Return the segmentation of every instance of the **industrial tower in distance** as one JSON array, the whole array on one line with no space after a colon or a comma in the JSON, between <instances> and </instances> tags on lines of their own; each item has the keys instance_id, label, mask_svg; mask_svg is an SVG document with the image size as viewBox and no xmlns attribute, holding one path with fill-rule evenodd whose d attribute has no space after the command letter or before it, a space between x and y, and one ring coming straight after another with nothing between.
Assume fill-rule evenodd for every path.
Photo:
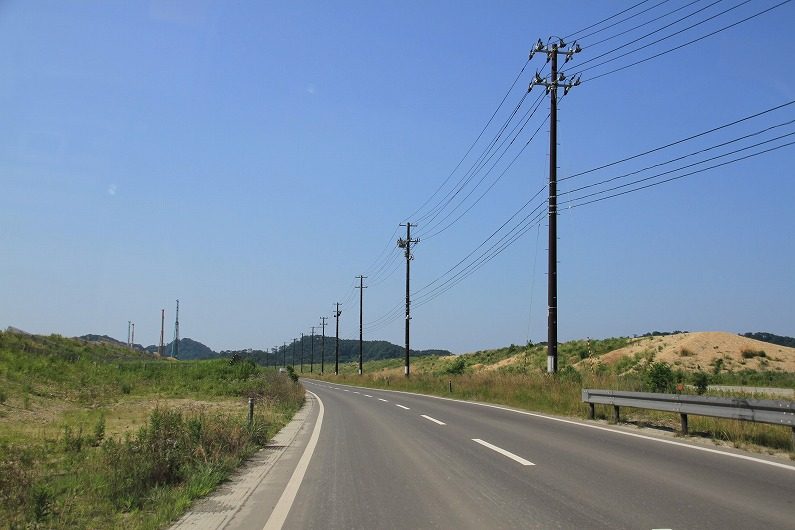
<instances>
[{"instance_id":1,"label":"industrial tower in distance","mask_svg":"<svg viewBox=\"0 0 795 530\"><path fill-rule=\"evenodd\" d=\"M171 350L171 357L178 358L179 350L179 301L177 298L176 303L176 312L174 332L174 339L172 343Z\"/></svg>"}]
</instances>

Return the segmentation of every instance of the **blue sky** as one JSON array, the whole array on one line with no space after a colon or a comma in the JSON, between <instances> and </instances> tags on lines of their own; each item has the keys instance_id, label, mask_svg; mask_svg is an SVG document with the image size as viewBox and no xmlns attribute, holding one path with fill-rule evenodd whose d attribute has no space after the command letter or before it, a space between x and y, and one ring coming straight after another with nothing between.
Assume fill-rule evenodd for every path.
<instances>
[{"instance_id":1,"label":"blue sky","mask_svg":"<svg viewBox=\"0 0 795 530\"><path fill-rule=\"evenodd\" d=\"M535 40L566 36L637 3L573 1L554 9L532 2L266 2L161 1L141 2L8 2L0 3L0 230L0 323L40 333L104 333L124 340L128 319L136 322L136 343L157 343L161 307L172 322L175 298L181 299L181 333L218 349L275 346L307 332L342 301L341 336L358 337L358 294L351 288L358 274L366 274L365 337L403 343L403 318L377 320L403 302L405 272L394 244L395 228L431 197L420 218L463 177L519 101L543 56L532 59L483 136L439 196L431 196L467 151L521 69ZM561 211L559 218L559 334L561 339L637 334L657 329L766 331L795 336L793 147L788 147L613 199ZM684 43L780 3L772 0L719 2L651 1L578 35L584 50L565 68L570 74L618 54L595 58L614 49L629 50L714 15L714 19L609 64L581 72L583 82L560 101L558 177L585 171L794 100L794 7L792 3L650 61L598 79L589 78ZM546 339L546 221L542 221L457 286L413 310L412 347L465 351ZM509 151L451 220L492 184L490 191L460 220L438 235L421 223L412 271L413 292L432 282L474 249L545 185L549 163L545 99ZM657 164L795 119L795 104L630 162L561 182L561 192ZM785 126L699 157L706 158L794 131L794 126ZM703 8L689 18L633 45L630 40ZM538 135L499 180L494 180L538 127ZM541 94L537 86L520 106L520 117ZM620 36L622 31L681 8L658 21ZM613 27L604 27L646 8L653 8ZM755 149L761 150L793 140L789 136ZM466 195L483 172L450 205Z\"/></svg>"}]
</instances>

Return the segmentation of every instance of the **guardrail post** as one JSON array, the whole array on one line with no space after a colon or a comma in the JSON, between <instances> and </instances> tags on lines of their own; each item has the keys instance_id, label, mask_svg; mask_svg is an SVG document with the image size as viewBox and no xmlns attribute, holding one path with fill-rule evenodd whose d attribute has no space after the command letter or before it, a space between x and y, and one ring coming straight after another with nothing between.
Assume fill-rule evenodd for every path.
<instances>
[{"instance_id":1,"label":"guardrail post","mask_svg":"<svg viewBox=\"0 0 795 530\"><path fill-rule=\"evenodd\" d=\"M595 404L593 403L589 403L589 419L594 420L595 418Z\"/></svg>"},{"instance_id":2,"label":"guardrail post","mask_svg":"<svg viewBox=\"0 0 795 530\"><path fill-rule=\"evenodd\" d=\"M251 426L253 422L254 404L254 398L249 396L248 401L248 425Z\"/></svg>"},{"instance_id":3,"label":"guardrail post","mask_svg":"<svg viewBox=\"0 0 795 530\"><path fill-rule=\"evenodd\" d=\"M615 423L618 423L620 418L619 411L619 406L617 405L613 405L613 418Z\"/></svg>"},{"instance_id":4,"label":"guardrail post","mask_svg":"<svg viewBox=\"0 0 795 530\"><path fill-rule=\"evenodd\" d=\"M680 414L681 424L681 434L687 435L688 433L688 418L687 414L682 413Z\"/></svg>"}]
</instances>

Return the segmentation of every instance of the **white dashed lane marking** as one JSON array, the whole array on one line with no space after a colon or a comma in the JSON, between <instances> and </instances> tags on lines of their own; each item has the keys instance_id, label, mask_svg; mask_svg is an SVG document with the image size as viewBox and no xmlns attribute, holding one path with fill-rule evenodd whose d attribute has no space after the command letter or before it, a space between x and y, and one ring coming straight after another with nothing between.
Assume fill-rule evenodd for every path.
<instances>
[{"instance_id":1,"label":"white dashed lane marking","mask_svg":"<svg viewBox=\"0 0 795 530\"><path fill-rule=\"evenodd\" d=\"M525 466L534 466L535 464L506 450L480 439L471 439L475 442L494 451L503 455Z\"/></svg>"}]
</instances>

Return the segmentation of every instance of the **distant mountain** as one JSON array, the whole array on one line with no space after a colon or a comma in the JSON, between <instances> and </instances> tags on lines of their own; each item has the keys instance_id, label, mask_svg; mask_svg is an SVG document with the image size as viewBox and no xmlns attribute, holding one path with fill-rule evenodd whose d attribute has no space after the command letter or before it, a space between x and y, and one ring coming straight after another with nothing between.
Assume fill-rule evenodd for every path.
<instances>
[{"instance_id":1,"label":"distant mountain","mask_svg":"<svg viewBox=\"0 0 795 530\"><path fill-rule=\"evenodd\" d=\"M87 334L75 338L82 340L92 342L102 342L117 345L126 346L126 343L106 335Z\"/></svg>"},{"instance_id":2,"label":"distant mountain","mask_svg":"<svg viewBox=\"0 0 795 530\"><path fill-rule=\"evenodd\" d=\"M741 334L741 336L765 342L788 347L795 347L795 338L786 336L781 336L766 332L750 332Z\"/></svg>"},{"instance_id":3,"label":"distant mountain","mask_svg":"<svg viewBox=\"0 0 795 530\"><path fill-rule=\"evenodd\" d=\"M219 357L219 354L207 346L199 342L189 338L183 338L179 340L178 355L178 359L183 360L210 359ZM165 355L169 357L172 353L173 340L165 346ZM159 348L155 345L150 345L144 349L151 353L156 353Z\"/></svg>"},{"instance_id":4,"label":"distant mountain","mask_svg":"<svg viewBox=\"0 0 795 530\"><path fill-rule=\"evenodd\" d=\"M405 354L404 347L385 341L363 341L363 361L387 359L392 358L402 358ZM254 349L244 350L224 350L220 352L220 356L229 357L235 354L252 359L257 363L265 365L273 362L273 354L267 351ZM325 347L325 363L334 362L335 342L334 337L325 337L325 346L322 341L322 337L316 336L314 348L314 363L320 363L321 355ZM359 343L358 339L339 339L339 358L340 362L358 361ZM442 355L451 355L451 351L438 349L428 350L411 350L411 356ZM292 363L293 348L292 343L277 349L278 360L282 358L285 353L288 363ZM305 363L309 363L312 349L310 336L305 336L303 347ZM300 362L301 344L300 339L295 346L296 363Z\"/></svg>"}]
</instances>

